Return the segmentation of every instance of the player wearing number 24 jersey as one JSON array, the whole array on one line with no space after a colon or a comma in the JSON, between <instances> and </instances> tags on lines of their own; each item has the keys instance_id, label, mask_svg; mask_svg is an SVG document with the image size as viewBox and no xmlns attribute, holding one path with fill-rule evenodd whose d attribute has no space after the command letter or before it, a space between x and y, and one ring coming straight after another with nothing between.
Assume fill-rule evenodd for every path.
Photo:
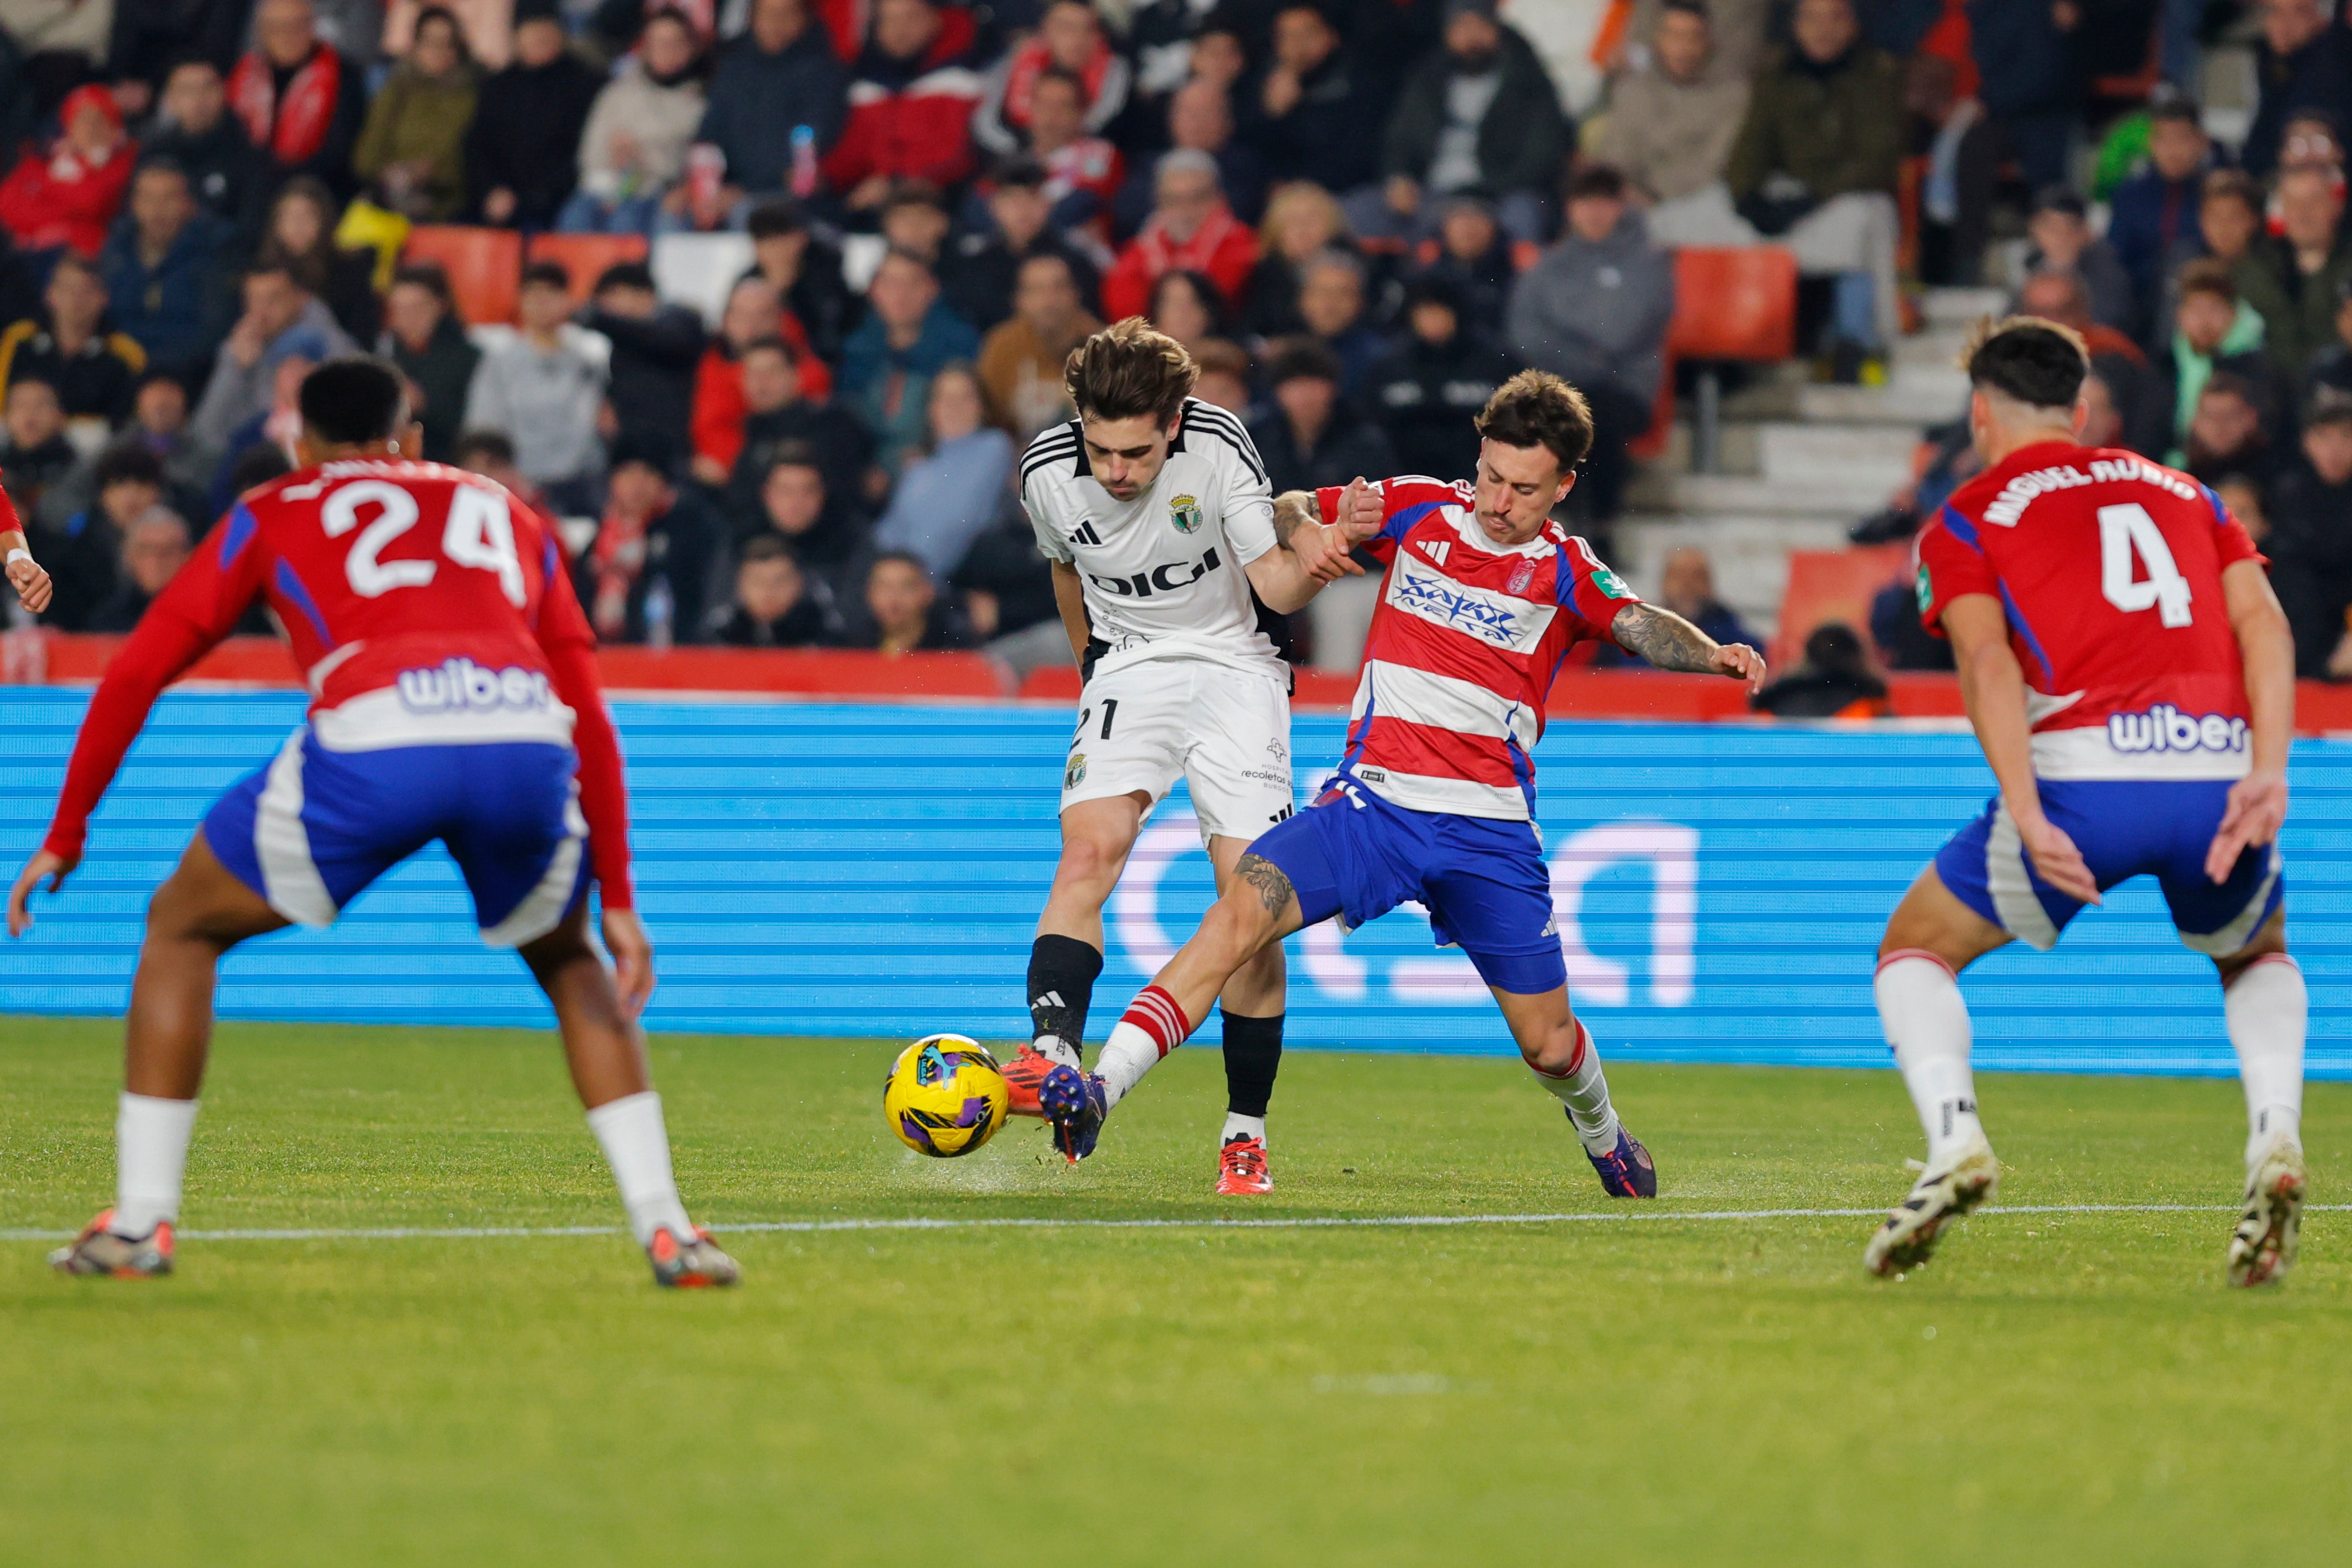
<instances>
[{"instance_id":1,"label":"player wearing number 24 jersey","mask_svg":"<svg viewBox=\"0 0 2352 1568\"><path fill-rule=\"evenodd\" d=\"M1885 1276L1927 1262L1944 1224L1991 1196L1999 1171L1979 1120L1969 1065L1969 1024L1956 977L1969 963L2014 939L2047 950L2073 918L2111 887L2143 873L2158 880L2182 942L2217 965L2249 1108L2247 1211L2228 1249L2231 1279L2250 1285L2278 1278L2292 1262L2304 1177L2298 1127L2306 1008L2303 978L2285 949L2281 852L2294 690L2292 641L2251 537L2206 486L2131 453L2077 444L2085 353L2073 332L2025 318L1985 330L1970 354L1972 437L1986 469L1954 495L1918 540L1918 606L1928 630L1951 638L1968 712L2000 788L1982 815L1947 842L1890 920L1874 987L1883 1021L1929 1139L1926 1172L1865 1249L1866 1267Z\"/></svg>"},{"instance_id":2,"label":"player wearing number 24 jersey","mask_svg":"<svg viewBox=\"0 0 2352 1568\"><path fill-rule=\"evenodd\" d=\"M658 1282L674 1287L733 1283L737 1267L688 1220L672 1179L667 1134L633 1017L652 991L651 953L633 912L621 756L593 660L593 640L550 524L490 480L400 455L413 439L398 374L376 361L343 361L311 371L300 392L302 467L243 497L150 608L91 698L47 841L15 883L7 910L12 936L30 929L29 895L44 879L55 893L81 859L89 820L161 690L230 632L257 598L275 612L312 695L308 716L276 758L224 794L153 900L130 1008L126 1084L120 1109L118 1201L50 1261L69 1274L152 1275L170 1272L182 1178L207 1049L216 963L228 947L294 923L325 926L376 877L437 839L459 866L487 942L518 949L554 1006L575 1082ZM609 972L586 934L591 874L603 889L604 936L619 972Z\"/></svg>"}]
</instances>

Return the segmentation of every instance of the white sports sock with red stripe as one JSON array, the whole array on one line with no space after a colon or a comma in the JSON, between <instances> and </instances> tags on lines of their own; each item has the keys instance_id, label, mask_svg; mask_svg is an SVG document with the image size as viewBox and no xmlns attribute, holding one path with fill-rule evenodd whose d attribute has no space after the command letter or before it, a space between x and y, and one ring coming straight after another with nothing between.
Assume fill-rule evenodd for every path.
<instances>
[{"instance_id":1,"label":"white sports sock with red stripe","mask_svg":"<svg viewBox=\"0 0 2352 1568\"><path fill-rule=\"evenodd\" d=\"M1580 1142L1591 1155L1606 1155L1615 1148L1620 1129L1611 1101L1597 1047L1586 1027L1579 1020L1579 1047L1577 1056L1567 1071L1557 1075L1528 1064L1545 1088L1563 1102Z\"/></svg>"},{"instance_id":2,"label":"white sports sock with red stripe","mask_svg":"<svg viewBox=\"0 0 2352 1568\"><path fill-rule=\"evenodd\" d=\"M2308 1003L2305 980L2294 959L2281 953L2257 959L2224 992L2228 1031L2240 1063L2250 1127L2245 1156L2250 1166L2262 1156L2273 1142L2282 1137L2298 1145Z\"/></svg>"},{"instance_id":3,"label":"white sports sock with red stripe","mask_svg":"<svg viewBox=\"0 0 2352 1568\"><path fill-rule=\"evenodd\" d=\"M1103 1079L1107 1103L1114 1105L1165 1055L1189 1037L1194 1027L1170 993L1154 985L1139 993L1110 1035L1097 1062L1096 1072Z\"/></svg>"},{"instance_id":4,"label":"white sports sock with red stripe","mask_svg":"<svg viewBox=\"0 0 2352 1568\"><path fill-rule=\"evenodd\" d=\"M1904 950L1889 956L1878 967L1874 988L1882 1024L1927 1136L1929 1166L1982 1135L1970 1066L1971 1025L1955 973L1941 958L1921 950Z\"/></svg>"}]
</instances>

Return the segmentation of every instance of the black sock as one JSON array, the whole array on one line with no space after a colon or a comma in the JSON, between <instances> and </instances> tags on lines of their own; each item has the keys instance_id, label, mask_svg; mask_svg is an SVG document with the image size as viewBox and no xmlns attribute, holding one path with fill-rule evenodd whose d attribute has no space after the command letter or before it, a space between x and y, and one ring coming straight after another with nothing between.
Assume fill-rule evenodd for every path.
<instances>
[{"instance_id":1,"label":"black sock","mask_svg":"<svg viewBox=\"0 0 2352 1568\"><path fill-rule=\"evenodd\" d=\"M1076 1050L1083 1042L1093 985L1105 965L1102 951L1078 939L1047 934L1034 939L1027 973L1027 993L1034 1036L1055 1036Z\"/></svg>"},{"instance_id":2,"label":"black sock","mask_svg":"<svg viewBox=\"0 0 2352 1568\"><path fill-rule=\"evenodd\" d=\"M1228 1113L1264 1118L1277 1073L1282 1051L1283 1013L1262 1018L1238 1016L1223 1010L1223 1057L1228 1087Z\"/></svg>"}]
</instances>

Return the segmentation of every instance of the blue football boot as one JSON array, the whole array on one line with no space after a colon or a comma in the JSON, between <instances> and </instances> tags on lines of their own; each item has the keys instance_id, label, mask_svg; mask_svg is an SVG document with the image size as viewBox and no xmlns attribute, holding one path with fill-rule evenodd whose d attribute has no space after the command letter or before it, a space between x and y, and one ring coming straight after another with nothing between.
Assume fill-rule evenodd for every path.
<instances>
[{"instance_id":1,"label":"blue football boot","mask_svg":"<svg viewBox=\"0 0 2352 1568\"><path fill-rule=\"evenodd\" d=\"M1036 1089L1040 1113L1049 1122L1053 1145L1072 1165L1094 1153L1108 1106L1102 1078L1065 1065L1057 1065L1045 1074Z\"/></svg>"},{"instance_id":2,"label":"blue football boot","mask_svg":"<svg viewBox=\"0 0 2352 1568\"><path fill-rule=\"evenodd\" d=\"M1653 1158L1646 1147L1621 1126L1614 1148L1606 1155L1595 1155L1587 1151L1588 1157L1608 1195L1614 1197L1655 1198L1658 1184Z\"/></svg>"}]
</instances>

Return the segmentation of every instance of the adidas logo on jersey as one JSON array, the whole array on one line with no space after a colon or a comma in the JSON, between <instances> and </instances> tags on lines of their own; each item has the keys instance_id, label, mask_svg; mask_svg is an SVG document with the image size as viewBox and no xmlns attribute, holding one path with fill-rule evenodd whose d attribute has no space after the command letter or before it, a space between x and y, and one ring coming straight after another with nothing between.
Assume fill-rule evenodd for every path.
<instances>
[{"instance_id":1,"label":"adidas logo on jersey","mask_svg":"<svg viewBox=\"0 0 2352 1568\"><path fill-rule=\"evenodd\" d=\"M1433 561L1442 566L1445 563L1451 548L1451 541L1438 540L1424 542L1422 548L1424 554Z\"/></svg>"},{"instance_id":2,"label":"adidas logo on jersey","mask_svg":"<svg viewBox=\"0 0 2352 1568\"><path fill-rule=\"evenodd\" d=\"M415 713L501 707L546 708L554 699L548 675L514 665L492 671L463 656L448 659L440 665L400 671L395 682L401 704Z\"/></svg>"},{"instance_id":3,"label":"adidas logo on jersey","mask_svg":"<svg viewBox=\"0 0 2352 1568\"><path fill-rule=\"evenodd\" d=\"M1092 546L1101 546L1102 540L1090 521L1083 521L1072 534L1073 542Z\"/></svg>"},{"instance_id":4,"label":"adidas logo on jersey","mask_svg":"<svg viewBox=\"0 0 2352 1568\"><path fill-rule=\"evenodd\" d=\"M2138 752L2242 751L2245 748L2248 727L2244 719L2209 714L2200 717L2183 714L2169 705L2157 705L2145 713L2111 715L2106 725L2109 742L2117 751Z\"/></svg>"},{"instance_id":5,"label":"adidas logo on jersey","mask_svg":"<svg viewBox=\"0 0 2352 1568\"><path fill-rule=\"evenodd\" d=\"M1198 562L1178 562L1160 565L1129 577L1108 577L1089 573L1087 580L1102 591L1121 597L1149 599L1155 592L1170 592L1194 583L1223 565L1216 549L1211 548Z\"/></svg>"}]
</instances>

